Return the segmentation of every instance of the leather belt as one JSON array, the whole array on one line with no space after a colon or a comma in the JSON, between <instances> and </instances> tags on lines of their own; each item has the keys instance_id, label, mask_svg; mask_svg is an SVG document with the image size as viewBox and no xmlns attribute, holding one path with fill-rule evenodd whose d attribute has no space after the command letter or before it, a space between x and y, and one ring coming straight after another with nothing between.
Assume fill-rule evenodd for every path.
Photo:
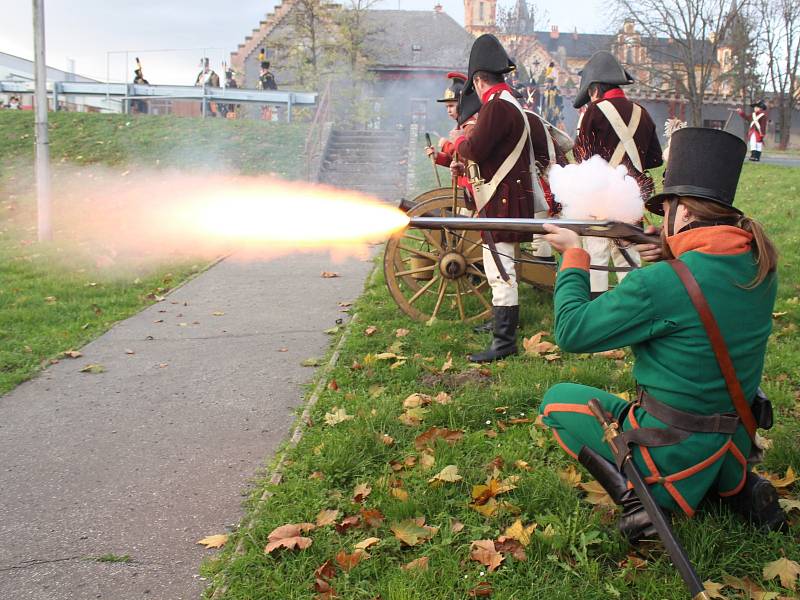
<instances>
[{"instance_id":1,"label":"leather belt","mask_svg":"<svg viewBox=\"0 0 800 600\"><path fill-rule=\"evenodd\" d=\"M710 415L701 415L678 410L659 401L643 390L639 391L638 404L648 413L669 426L695 433L719 433L731 435L735 433L740 423L739 417L734 413L717 413Z\"/></svg>"}]
</instances>

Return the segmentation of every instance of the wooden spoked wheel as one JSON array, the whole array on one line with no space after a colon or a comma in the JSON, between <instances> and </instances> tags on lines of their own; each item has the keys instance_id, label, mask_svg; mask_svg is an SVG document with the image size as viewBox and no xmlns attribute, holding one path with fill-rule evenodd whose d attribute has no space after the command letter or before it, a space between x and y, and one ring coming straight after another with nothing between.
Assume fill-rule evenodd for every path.
<instances>
[{"instance_id":1,"label":"wooden spoked wheel","mask_svg":"<svg viewBox=\"0 0 800 600\"><path fill-rule=\"evenodd\" d=\"M480 232L459 230L447 231L408 229L391 237L387 243L384 258L384 274L390 293L400 308L415 320L430 322L434 320L471 322L487 318L491 313L491 292L483 268ZM408 212L409 216L432 216L441 217L454 216L452 190L445 188L428 192L417 199L418 203ZM455 203L455 212L460 215L470 214L460 197Z\"/></svg>"}]
</instances>

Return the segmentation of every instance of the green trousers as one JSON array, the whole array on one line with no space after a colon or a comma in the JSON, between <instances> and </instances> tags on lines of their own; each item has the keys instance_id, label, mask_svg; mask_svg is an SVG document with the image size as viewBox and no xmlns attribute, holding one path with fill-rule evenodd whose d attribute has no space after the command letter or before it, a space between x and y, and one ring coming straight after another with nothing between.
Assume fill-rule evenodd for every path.
<instances>
[{"instance_id":1,"label":"green trousers","mask_svg":"<svg viewBox=\"0 0 800 600\"><path fill-rule=\"evenodd\" d=\"M735 435L712 433L695 433L682 442L671 446L652 448L633 447L634 461L642 473L659 505L670 511L681 510L691 517L707 493L715 492L722 496L734 495L740 491L745 481L750 440L741 424ZM589 400L594 398L621 423L623 431L643 427L666 427L640 407L635 407L620 397L599 389L573 383L562 383L551 387L546 393L539 409L545 424L552 429L555 439L568 454L575 459L583 446L588 446L609 460L613 460L610 448L604 440L601 427L587 406Z\"/></svg>"}]
</instances>

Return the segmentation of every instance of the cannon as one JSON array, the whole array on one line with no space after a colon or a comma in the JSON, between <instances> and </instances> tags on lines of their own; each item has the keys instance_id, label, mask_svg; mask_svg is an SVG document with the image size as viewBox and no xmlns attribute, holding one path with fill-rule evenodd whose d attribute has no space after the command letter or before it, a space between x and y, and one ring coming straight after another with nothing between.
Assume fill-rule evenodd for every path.
<instances>
[{"instance_id":1,"label":"cannon","mask_svg":"<svg viewBox=\"0 0 800 600\"><path fill-rule=\"evenodd\" d=\"M400 206L409 216L409 227L391 237L387 243L384 256L384 276L391 295L400 308L413 319L426 322L437 320L471 322L483 320L491 315L491 291L483 267L481 230L499 231L507 230L545 234L544 224L551 223L572 229L581 235L618 238L637 243L659 243L659 237L645 234L641 228L626 223L553 219L498 219L476 218L460 197L454 195L451 188L438 188L425 193L410 201L401 201ZM537 257L531 248L523 247L516 259L518 281L551 292L555 283L557 266L554 260Z\"/></svg>"}]
</instances>

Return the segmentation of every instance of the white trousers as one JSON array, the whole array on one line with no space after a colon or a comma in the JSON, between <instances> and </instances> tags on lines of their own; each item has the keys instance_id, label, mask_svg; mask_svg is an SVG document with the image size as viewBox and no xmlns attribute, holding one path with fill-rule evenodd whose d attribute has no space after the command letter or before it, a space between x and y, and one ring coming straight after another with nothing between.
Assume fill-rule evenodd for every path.
<instances>
[{"instance_id":1,"label":"white trousers","mask_svg":"<svg viewBox=\"0 0 800 600\"><path fill-rule=\"evenodd\" d=\"M518 244L509 242L498 242L496 246L500 261L509 277L509 282L504 281L500 274L491 251L484 242L483 249L483 261L485 273L492 291L492 305L497 306L515 306L519 304L516 266L512 258L516 256Z\"/></svg>"},{"instance_id":2,"label":"white trousers","mask_svg":"<svg viewBox=\"0 0 800 600\"><path fill-rule=\"evenodd\" d=\"M612 239L599 237L581 237L583 247L590 255L590 265L606 266L611 259L615 267L630 267L629 263L621 253ZM590 274L591 292L604 292L609 289L608 272L591 269ZM641 266L641 259L637 250L633 246L626 248L626 252L631 256L637 266ZM628 272L616 272L617 279L620 283Z\"/></svg>"},{"instance_id":3,"label":"white trousers","mask_svg":"<svg viewBox=\"0 0 800 600\"><path fill-rule=\"evenodd\" d=\"M763 148L763 142L758 142L755 133L752 133L749 139L749 145L750 151L756 151L761 152Z\"/></svg>"},{"instance_id":4,"label":"white trousers","mask_svg":"<svg viewBox=\"0 0 800 600\"><path fill-rule=\"evenodd\" d=\"M543 235L535 234L534 233L532 245L532 254L537 257L543 258L552 257L552 249L549 243L543 239ZM549 212L547 210L534 213L534 217L538 219L543 219L548 218Z\"/></svg>"}]
</instances>

